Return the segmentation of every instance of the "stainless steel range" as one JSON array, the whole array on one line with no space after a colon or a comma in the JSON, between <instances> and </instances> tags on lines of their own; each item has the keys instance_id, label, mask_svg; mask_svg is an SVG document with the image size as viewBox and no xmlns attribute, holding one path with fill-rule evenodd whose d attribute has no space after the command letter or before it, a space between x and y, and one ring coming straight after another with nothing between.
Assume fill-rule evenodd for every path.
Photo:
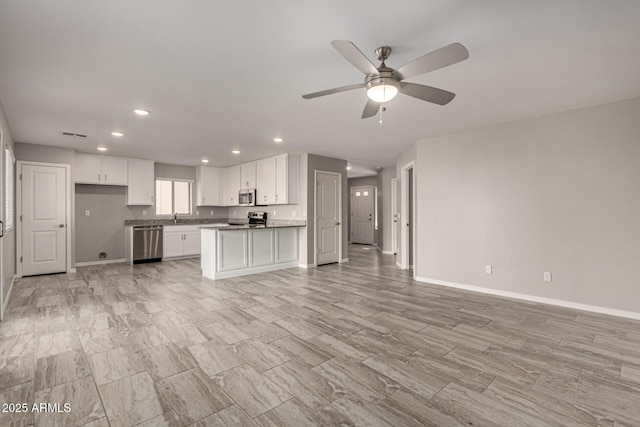
<instances>
[{"instance_id":1,"label":"stainless steel range","mask_svg":"<svg viewBox=\"0 0 640 427\"><path fill-rule=\"evenodd\" d=\"M257 212L249 212L247 216L249 221L249 226L252 227L258 227L262 226L262 227L266 226L267 222L267 212L261 212L255 211Z\"/></svg>"}]
</instances>

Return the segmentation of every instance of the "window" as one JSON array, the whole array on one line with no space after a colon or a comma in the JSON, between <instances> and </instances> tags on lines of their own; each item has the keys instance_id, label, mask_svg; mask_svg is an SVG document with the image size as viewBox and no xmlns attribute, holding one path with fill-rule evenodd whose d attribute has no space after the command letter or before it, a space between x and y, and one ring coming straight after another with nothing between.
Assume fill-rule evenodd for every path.
<instances>
[{"instance_id":1,"label":"window","mask_svg":"<svg viewBox=\"0 0 640 427\"><path fill-rule=\"evenodd\" d=\"M8 145L5 149L5 197L4 201L5 205L5 227L7 231L13 228L14 224L14 183L15 173L14 171L15 159Z\"/></svg>"},{"instance_id":2,"label":"window","mask_svg":"<svg viewBox=\"0 0 640 427\"><path fill-rule=\"evenodd\" d=\"M192 181L165 179L156 179L156 215L171 215L175 213L182 215L191 215L192 195Z\"/></svg>"}]
</instances>

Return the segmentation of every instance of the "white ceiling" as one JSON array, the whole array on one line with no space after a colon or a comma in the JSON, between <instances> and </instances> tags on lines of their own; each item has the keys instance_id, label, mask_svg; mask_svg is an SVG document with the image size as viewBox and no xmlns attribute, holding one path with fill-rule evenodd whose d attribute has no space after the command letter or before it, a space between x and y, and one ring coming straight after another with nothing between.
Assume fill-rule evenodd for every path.
<instances>
[{"instance_id":1,"label":"white ceiling","mask_svg":"<svg viewBox=\"0 0 640 427\"><path fill-rule=\"evenodd\" d=\"M95 0L3 0L0 4L0 96L15 141L62 146L93 153L98 145L107 145L109 154L143 158L169 163L196 165L206 156L212 165L228 165L284 152L308 152L345 159L366 170L393 165L396 155L418 139L640 96L640 1L524 0L316 1ZM471 54L467 61L408 80L453 91L458 95L449 105L441 107L400 95L388 104L382 127L376 118L359 119L367 97L363 89L305 101L302 94L363 81L363 76L329 45L333 39L350 39L373 60L373 49L386 44L394 48L387 65L395 68L417 57L455 41L464 44ZM90 135L86 141L63 138L62 130ZM134 117L132 108L145 107L153 113L147 118ZM116 129L126 134L119 140L109 134ZM271 141L276 135L286 139L281 145ZM241 155L231 155L231 149L240 149Z\"/></svg>"}]
</instances>

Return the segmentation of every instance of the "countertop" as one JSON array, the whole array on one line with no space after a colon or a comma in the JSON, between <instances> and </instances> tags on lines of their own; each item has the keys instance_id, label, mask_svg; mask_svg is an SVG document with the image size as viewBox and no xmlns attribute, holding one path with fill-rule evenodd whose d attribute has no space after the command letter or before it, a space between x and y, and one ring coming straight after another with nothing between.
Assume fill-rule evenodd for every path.
<instances>
[{"instance_id":1,"label":"countertop","mask_svg":"<svg viewBox=\"0 0 640 427\"><path fill-rule=\"evenodd\" d=\"M250 228L248 224L248 219L228 218L187 218L181 219L179 218L176 223L171 219L149 219L125 220L125 226L138 226L161 225L198 225L207 226L199 228L211 228L238 229L246 229ZM268 219L266 228L298 227L306 227L306 221L302 220L272 219ZM226 225L230 222L235 223L243 223L243 225Z\"/></svg>"},{"instance_id":2,"label":"countertop","mask_svg":"<svg viewBox=\"0 0 640 427\"><path fill-rule=\"evenodd\" d=\"M262 225L251 225L247 224L243 225L234 225L218 224L204 225L198 228L202 229L225 230L233 230L256 229L264 229L279 228L302 227L306 226L305 221L300 221L304 224L267 224L266 226Z\"/></svg>"}]
</instances>

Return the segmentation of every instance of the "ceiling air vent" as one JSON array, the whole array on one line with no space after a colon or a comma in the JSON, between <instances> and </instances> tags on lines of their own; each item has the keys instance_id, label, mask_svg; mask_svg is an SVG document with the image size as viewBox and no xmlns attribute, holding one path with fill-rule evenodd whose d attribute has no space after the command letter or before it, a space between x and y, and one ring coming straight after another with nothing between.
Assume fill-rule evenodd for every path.
<instances>
[{"instance_id":1,"label":"ceiling air vent","mask_svg":"<svg viewBox=\"0 0 640 427\"><path fill-rule=\"evenodd\" d=\"M86 136L88 135L75 133L67 132L62 132L62 135L66 137L83 139L88 137Z\"/></svg>"}]
</instances>

